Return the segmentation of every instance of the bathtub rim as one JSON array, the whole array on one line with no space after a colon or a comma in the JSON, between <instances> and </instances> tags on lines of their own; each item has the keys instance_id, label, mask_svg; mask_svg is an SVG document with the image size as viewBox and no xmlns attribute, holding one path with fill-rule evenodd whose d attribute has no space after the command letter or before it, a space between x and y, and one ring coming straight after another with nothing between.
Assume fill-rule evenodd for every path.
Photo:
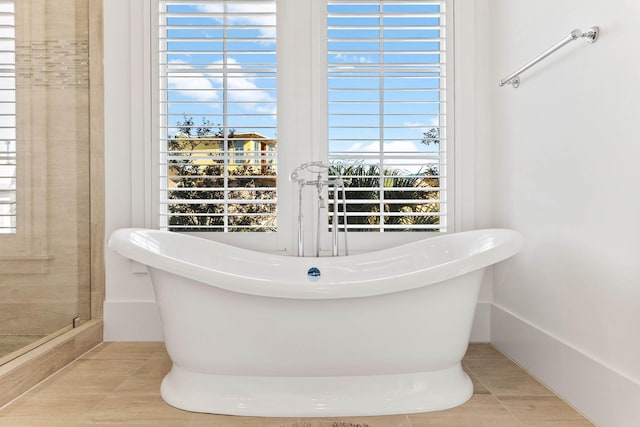
<instances>
[{"instance_id":1,"label":"bathtub rim","mask_svg":"<svg viewBox=\"0 0 640 427\"><path fill-rule=\"evenodd\" d=\"M300 257L260 252L190 235L146 228L124 228L113 231L108 241L108 246L117 253L141 264L234 292L266 297L308 299L352 298L379 295L408 290L440 282L481 269L515 255L523 247L523 237L518 231L497 228L466 231L430 237L390 248L338 258L354 260L389 256L395 252L409 251L422 245L438 243L450 244L449 240L472 240L491 239L491 245L443 263L395 275L391 285L388 277L348 281L339 283L311 282L305 276L294 282L283 283L252 276L243 275L236 272L229 273L165 254L153 250L157 243L153 241L153 236L170 236L182 242L189 242L212 251L232 252L249 256L261 254L283 263L305 263L321 267L335 261L333 257Z\"/></svg>"}]
</instances>

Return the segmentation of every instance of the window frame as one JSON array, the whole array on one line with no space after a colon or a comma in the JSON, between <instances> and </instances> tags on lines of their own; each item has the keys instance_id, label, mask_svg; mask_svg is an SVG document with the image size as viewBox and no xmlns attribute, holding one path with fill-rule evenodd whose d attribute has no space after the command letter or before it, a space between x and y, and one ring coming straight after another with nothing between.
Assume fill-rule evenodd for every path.
<instances>
[{"instance_id":1,"label":"window frame","mask_svg":"<svg viewBox=\"0 0 640 427\"><path fill-rule=\"evenodd\" d=\"M278 26L277 30L278 50L278 145L290 147L278 151L278 232L227 233L189 232L199 236L257 250L295 252L296 244L297 188L289 182L287 173L303 162L327 158L327 80L326 3L312 0L277 0ZM135 80L144 84L136 86L144 101L142 108L133 108L141 103L132 99L132 112L139 111L146 129L134 131L138 135L143 134L146 142L143 147L132 145L132 165L138 164L135 159L142 160L145 166L132 176L134 189L144 188L144 195L139 198L132 196L132 223L158 229L159 183L158 178L158 125L158 77L156 39L158 18L155 0L145 0L142 8L147 21L143 28L148 36L144 42L145 56L131 60L132 71L137 64L143 63ZM459 109L454 103L454 82L456 70L453 64L454 55L458 58L454 45L454 18L459 2L447 0L447 40L447 130L449 140L455 141L457 122L453 120ZM442 232L356 233L349 233L349 245L352 252L376 249L438 235ZM460 230L461 216L456 208L459 200L459 168L455 168L457 154L461 149L459 144L450 143L454 147L447 152L449 166L447 192L447 233ZM330 249L330 231L322 232L321 243L323 249ZM303 202L307 208L312 203L310 193ZM301 143L299 135L308 135ZM307 245L311 247L311 238L307 238ZM290 27L281 23L291 21Z\"/></svg>"}]
</instances>

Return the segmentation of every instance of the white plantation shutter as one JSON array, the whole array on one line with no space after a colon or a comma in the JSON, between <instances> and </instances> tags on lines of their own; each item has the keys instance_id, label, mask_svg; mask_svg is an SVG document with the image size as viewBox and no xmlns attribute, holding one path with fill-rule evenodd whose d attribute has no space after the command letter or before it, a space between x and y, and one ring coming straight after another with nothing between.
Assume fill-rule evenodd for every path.
<instances>
[{"instance_id":1,"label":"white plantation shutter","mask_svg":"<svg viewBox=\"0 0 640 427\"><path fill-rule=\"evenodd\" d=\"M16 103L15 36L15 29L14 6L13 1L0 0L0 234L16 233Z\"/></svg>"},{"instance_id":2,"label":"white plantation shutter","mask_svg":"<svg viewBox=\"0 0 640 427\"><path fill-rule=\"evenodd\" d=\"M213 0L209 1L161 0L159 4L160 150L161 228L179 231L275 231L276 222L276 0Z\"/></svg>"},{"instance_id":3,"label":"white plantation shutter","mask_svg":"<svg viewBox=\"0 0 640 427\"><path fill-rule=\"evenodd\" d=\"M159 108L160 175L160 228L179 231L273 231L277 229L276 150L285 151L283 176L287 176L292 166L327 155L335 170L350 179L346 193L347 226L350 231L390 232L405 231L451 231L452 125L448 115L452 110L451 42L448 38L448 1L382 0L277 1L285 10L278 23L288 36L283 46L280 74L294 78L281 78L281 85L310 84L315 91L306 86L281 91L282 113L291 114L293 104L304 109L293 124L290 117L281 118L281 135L291 138L292 144L278 144L276 118L276 85L276 0L159 0L158 36ZM328 115L318 118L318 125L327 120L327 131L312 133L314 121L306 122L310 112L323 111L326 104ZM318 68L315 54L307 55L306 46L313 52L326 56L328 69ZM301 33L301 43L290 44L291 38ZM313 37L326 33L325 44ZM279 200L289 206L288 192ZM327 145L300 148L310 142ZM289 212L281 212L281 218L290 219ZM295 218L285 228L295 227ZM344 218L339 216L340 227L344 227ZM328 91L323 90L325 78Z\"/></svg>"},{"instance_id":4,"label":"white plantation shutter","mask_svg":"<svg viewBox=\"0 0 640 427\"><path fill-rule=\"evenodd\" d=\"M451 148L447 136L447 120L446 13L444 1L426 1L330 0L327 7L328 67L328 108L329 160L344 176L352 175L347 191L348 230L353 231L447 231L447 176L451 173L447 160Z\"/></svg>"}]
</instances>

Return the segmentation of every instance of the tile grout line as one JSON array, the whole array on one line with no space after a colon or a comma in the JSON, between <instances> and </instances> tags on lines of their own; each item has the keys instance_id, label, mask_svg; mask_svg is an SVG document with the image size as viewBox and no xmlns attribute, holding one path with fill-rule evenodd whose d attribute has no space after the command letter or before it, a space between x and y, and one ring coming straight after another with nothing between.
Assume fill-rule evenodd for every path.
<instances>
[{"instance_id":1,"label":"tile grout line","mask_svg":"<svg viewBox=\"0 0 640 427\"><path fill-rule=\"evenodd\" d=\"M517 421L520 426L524 427L523 421L515 414L505 405L504 404L500 398L501 397L492 394L492 395L498 402L501 407L505 409L508 414L512 416L511 417Z\"/></svg>"},{"instance_id":2,"label":"tile grout line","mask_svg":"<svg viewBox=\"0 0 640 427\"><path fill-rule=\"evenodd\" d=\"M93 411L97 408L104 402L118 392L117 390L126 382L126 378L112 390L107 393L101 394L102 398L94 405L84 413L77 417L77 422L85 423L88 425L100 425L102 422L96 422L92 417ZM137 373L141 371L144 367L147 362L152 359L154 353L152 352L144 359L144 363L129 376L131 377L135 377ZM107 360L111 361L115 360L119 361L138 360L140 359L117 358L119 359L83 359L89 362L93 361L102 360L102 361ZM86 356L89 352L85 353ZM102 344L107 344L103 342ZM91 350L95 350L97 348Z\"/></svg>"},{"instance_id":3,"label":"tile grout line","mask_svg":"<svg viewBox=\"0 0 640 427\"><path fill-rule=\"evenodd\" d=\"M472 368L467 365L465 366L474 376L476 380L482 384L489 393L498 403L514 420L518 422L519 427L524 427L524 425L520 419L520 418L510 411L508 407L506 407L500 398L481 378L481 376L476 373ZM488 344L493 348L490 343Z\"/></svg>"}]
</instances>

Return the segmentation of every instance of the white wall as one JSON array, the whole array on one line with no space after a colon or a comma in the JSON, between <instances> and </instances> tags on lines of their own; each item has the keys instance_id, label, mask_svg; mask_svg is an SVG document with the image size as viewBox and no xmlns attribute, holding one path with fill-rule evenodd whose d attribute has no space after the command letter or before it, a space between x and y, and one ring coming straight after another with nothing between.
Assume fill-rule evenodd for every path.
<instances>
[{"instance_id":1,"label":"white wall","mask_svg":"<svg viewBox=\"0 0 640 427\"><path fill-rule=\"evenodd\" d=\"M493 189L494 225L513 228L522 232L527 242L523 253L495 269L492 341L601 426L640 425L640 263L640 199L637 188L640 178L640 117L637 102L640 95L640 33L638 27L640 4L637 0L540 0L536 1L490 0L491 68L495 79L491 93L493 109L492 135L482 143L493 152L493 176L489 182ZM520 88L497 87L497 81L567 35L574 28L586 29L595 24L602 28L601 38L592 45L577 39L523 75Z\"/></svg>"},{"instance_id":2,"label":"white wall","mask_svg":"<svg viewBox=\"0 0 640 427\"><path fill-rule=\"evenodd\" d=\"M131 13L139 19L143 13L141 0L109 0L104 3L105 40L104 45L105 87L105 152L106 210L105 215L107 236L117 228L143 226L143 222L133 213L133 207L140 200L133 200L131 189L137 179L136 173L144 169L142 165L131 168L132 152L140 148L143 139L139 137L141 109L140 85L132 84L130 61L140 61L145 52L141 37L130 37L130 26ZM104 341L161 340L162 336L153 290L147 274L136 272L142 269L106 248L105 253L106 277L106 293L104 309L105 326Z\"/></svg>"}]
</instances>

